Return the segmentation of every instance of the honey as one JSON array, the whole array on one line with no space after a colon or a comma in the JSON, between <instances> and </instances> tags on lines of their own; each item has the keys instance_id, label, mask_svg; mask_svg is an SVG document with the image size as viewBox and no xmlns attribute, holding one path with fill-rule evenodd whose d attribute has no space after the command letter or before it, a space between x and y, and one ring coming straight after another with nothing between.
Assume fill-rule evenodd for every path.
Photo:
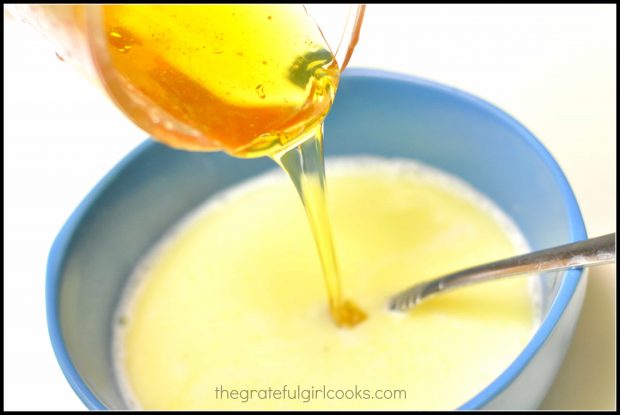
<instances>
[{"instance_id":1,"label":"honey","mask_svg":"<svg viewBox=\"0 0 620 415\"><path fill-rule=\"evenodd\" d=\"M315 238L329 297L329 308L337 325L351 327L366 319L365 312L343 296L333 239L325 206L322 131L323 121L332 104L339 80L339 67L320 30L302 5L194 5L172 6L116 5L103 7L103 19L111 63L134 91L187 127L189 132L163 127L155 137L177 148L200 151L220 149L239 157L270 156L287 171L300 194Z\"/></svg>"},{"instance_id":2,"label":"honey","mask_svg":"<svg viewBox=\"0 0 620 415\"><path fill-rule=\"evenodd\" d=\"M114 67L134 89L164 111L196 132L195 136L170 129L157 138L177 147L192 150L211 150L215 143L223 150L240 157L270 156L296 143L303 134L322 122L332 103L339 79L339 68L318 27L301 5L189 5L175 6L115 5L103 7L103 18L110 58Z\"/></svg>"}]
</instances>

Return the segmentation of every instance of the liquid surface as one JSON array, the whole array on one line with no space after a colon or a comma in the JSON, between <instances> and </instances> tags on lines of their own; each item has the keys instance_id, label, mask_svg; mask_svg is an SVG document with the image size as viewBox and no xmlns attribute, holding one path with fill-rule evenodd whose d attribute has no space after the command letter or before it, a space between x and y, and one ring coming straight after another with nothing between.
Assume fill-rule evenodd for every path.
<instances>
[{"instance_id":1,"label":"liquid surface","mask_svg":"<svg viewBox=\"0 0 620 415\"><path fill-rule=\"evenodd\" d=\"M273 154L295 142L312 127L320 124L331 106L339 78L339 70L332 54L318 27L301 5L188 5L176 6L115 5L103 7L103 19L110 59L115 70L130 84L133 91L148 100L174 119L183 123L187 130L167 126L161 113L154 112L155 123L162 124L155 137L176 147L193 150L223 150L240 157L253 157Z\"/></svg>"},{"instance_id":2,"label":"liquid surface","mask_svg":"<svg viewBox=\"0 0 620 415\"><path fill-rule=\"evenodd\" d=\"M272 174L269 179L253 181L214 199L179 225L137 268L119 311L115 337L117 372L131 406L158 409L406 409L453 409L466 402L496 378L513 360L529 340L534 324L534 309L526 278L507 280L474 286L432 298L405 315L387 311L387 298L411 284L464 267L509 256L525 249L518 233L495 207L470 189L438 173L416 165L374 160L351 159L330 165L329 208L344 281L369 315L366 321L347 331L332 324L324 299L324 288L312 237L301 209L290 209L299 199L286 178ZM393 399L326 399L316 390L364 390ZM251 390L263 390L263 398L268 388L281 390L280 398L260 399L258 393L244 402Z\"/></svg>"}]
</instances>

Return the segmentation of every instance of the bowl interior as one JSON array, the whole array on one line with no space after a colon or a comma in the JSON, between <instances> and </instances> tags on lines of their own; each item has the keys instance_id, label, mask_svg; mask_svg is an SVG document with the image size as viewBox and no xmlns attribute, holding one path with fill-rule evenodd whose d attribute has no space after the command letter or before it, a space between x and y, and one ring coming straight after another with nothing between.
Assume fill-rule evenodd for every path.
<instances>
[{"instance_id":1,"label":"bowl interior","mask_svg":"<svg viewBox=\"0 0 620 415\"><path fill-rule=\"evenodd\" d=\"M53 345L65 375L83 401L91 408L125 409L114 377L111 350L112 326L111 320L126 279L139 259L165 231L187 212L215 193L273 167L269 159L239 160L220 153L192 153L175 150L149 140L138 148L114 168L85 199L62 229L51 251L48 266L48 318ZM409 77L365 70L348 70L342 80L335 103L325 125L325 155L368 155L416 159L462 178L496 202L518 224L533 250L582 238L576 230L583 228L573 195L557 165L544 149L523 127L494 107L459 91ZM548 312L559 292L565 291L569 298L580 273L558 273L544 278L543 317Z\"/></svg>"}]
</instances>

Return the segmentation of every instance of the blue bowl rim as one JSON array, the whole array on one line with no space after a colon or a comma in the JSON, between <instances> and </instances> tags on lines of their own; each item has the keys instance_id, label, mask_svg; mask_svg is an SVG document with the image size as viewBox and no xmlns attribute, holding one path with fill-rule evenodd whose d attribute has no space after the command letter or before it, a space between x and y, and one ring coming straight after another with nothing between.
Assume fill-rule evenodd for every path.
<instances>
[{"instance_id":1,"label":"blue bowl rim","mask_svg":"<svg viewBox=\"0 0 620 415\"><path fill-rule=\"evenodd\" d=\"M89 409L100 410L108 409L95 395L81 376L72 362L62 336L59 314L59 291L65 257L74 233L93 203L122 170L144 151L155 144L151 139L147 139L128 154L105 175L80 203L62 227L52 246L48 259L46 281L46 310L49 336L57 359L64 375L76 394ZM343 73L343 77L360 78L385 79L410 83L452 95L496 117L516 131L537 154L550 169L562 194L569 215L570 227L570 242L586 239L587 236L582 216L573 192L566 178L558 164L538 139L523 126L509 115L489 102L458 89L410 75L369 68L349 68ZM458 409L469 410L481 408L508 387L524 369L549 337L569 303L582 277L582 269L574 269L566 272L554 301L541 325L523 350L504 372L480 392Z\"/></svg>"}]
</instances>

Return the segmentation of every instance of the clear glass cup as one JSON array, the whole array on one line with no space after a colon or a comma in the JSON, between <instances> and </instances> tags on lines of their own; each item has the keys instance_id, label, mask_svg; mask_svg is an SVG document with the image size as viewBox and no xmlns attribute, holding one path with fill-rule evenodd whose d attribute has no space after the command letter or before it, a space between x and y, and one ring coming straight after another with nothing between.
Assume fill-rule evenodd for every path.
<instances>
[{"instance_id":1,"label":"clear glass cup","mask_svg":"<svg viewBox=\"0 0 620 415\"><path fill-rule=\"evenodd\" d=\"M109 53L107 34L103 22L103 12L106 5L10 5L7 10L9 14L31 24L51 41L59 58L73 65L85 76L101 87L119 108L137 125L155 138L175 147L203 151L217 151L222 150L235 154L217 140L197 130L169 112L143 94L122 76L114 65ZM305 10L317 24L335 58L340 72L344 70L357 43L365 9L364 5L304 5ZM185 136L199 141L200 145L193 147L174 140L180 136Z\"/></svg>"}]
</instances>

